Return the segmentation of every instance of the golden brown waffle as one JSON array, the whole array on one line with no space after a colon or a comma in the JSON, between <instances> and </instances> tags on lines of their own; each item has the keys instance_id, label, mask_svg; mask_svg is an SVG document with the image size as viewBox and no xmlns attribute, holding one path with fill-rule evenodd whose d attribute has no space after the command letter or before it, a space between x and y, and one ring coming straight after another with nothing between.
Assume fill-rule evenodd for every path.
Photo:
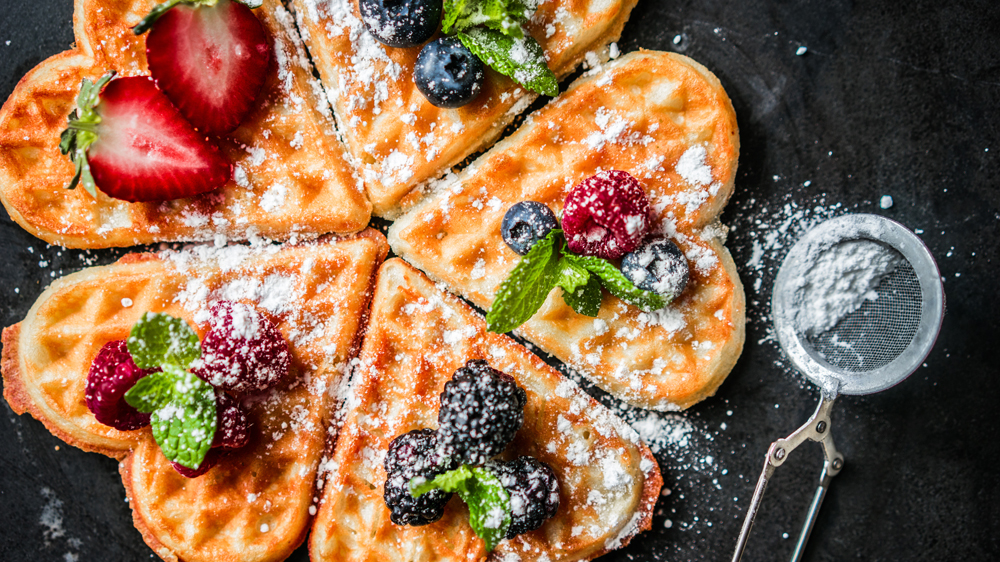
<instances>
[{"instance_id":1,"label":"golden brown waffle","mask_svg":"<svg viewBox=\"0 0 1000 562\"><path fill-rule=\"evenodd\" d=\"M338 401L336 394L367 309L374 272L388 250L383 236L371 229L347 239L326 238L298 245L212 248L196 247L179 252L128 255L112 265L87 269L56 281L40 297L22 322L3 330L4 397L17 413L29 412L56 435L75 446L122 459L121 470L136 525L151 548L166 561L264 561L284 559L304 540L311 518L316 473ZM249 445L227 455L203 476L190 480L177 474L160 452L147 428L124 433L98 423L85 405L84 386L90 363L105 342L126 338L133 323L146 311L166 312L193 322L206 320L207 304L219 298L253 303L273 319L288 342L293 358L292 374L277 388L246 401L252 436Z\"/></svg>"},{"instance_id":2,"label":"golden brown waffle","mask_svg":"<svg viewBox=\"0 0 1000 562\"><path fill-rule=\"evenodd\" d=\"M382 463L390 441L397 435L423 427L436 428L440 393L456 369L471 359L481 359L514 377L527 394L524 424L507 450L507 456L531 455L553 467L560 484L560 503L557 513L537 530L501 542L489 560L586 560L626 544L637 533L648 528L662 480L653 455L630 427L544 362L506 336L487 332L484 320L461 301L438 288L421 273L400 260L392 258L379 269L369 323L346 403L348 407L332 458L324 464L322 501L310 536L310 552L313 562L445 560L450 561L482 560L486 555L484 544L469 527L467 509L456 496L448 503L442 520L419 528L391 524L382 496L386 476Z\"/></svg>"},{"instance_id":3,"label":"golden brown waffle","mask_svg":"<svg viewBox=\"0 0 1000 562\"><path fill-rule=\"evenodd\" d=\"M565 196L576 183L602 170L624 169L640 180L650 198L653 228L675 241L690 260L691 278L685 293L664 309L650 315L605 294L598 320L579 315L563 303L559 289L553 292L538 313L519 330L527 338L584 373L603 389L632 404L657 410L684 409L714 393L734 365L743 347L745 322L745 296L732 259L722 244L726 231L717 218L732 192L739 147L737 123L731 104L717 78L698 63L680 55L645 51L628 55L575 82L567 92L528 118L523 126L393 224L388 234L393 251L484 309L490 308L496 290L520 258L501 241L501 220L509 206L524 200L540 201L560 214Z\"/></svg>"},{"instance_id":4,"label":"golden brown waffle","mask_svg":"<svg viewBox=\"0 0 1000 562\"><path fill-rule=\"evenodd\" d=\"M361 171L374 214L393 219L421 193L412 191L425 181L437 178L467 156L491 144L505 128L537 96L489 69L483 92L471 103L459 109L442 109L429 104L412 82L412 71L420 48L392 48L381 45L364 29L354 0L292 0L303 36L320 73L351 152ZM551 0L541 3L526 29L544 47L549 67L561 79L586 59L595 63L607 58L607 46L618 38L637 0Z\"/></svg>"},{"instance_id":5,"label":"golden brown waffle","mask_svg":"<svg viewBox=\"0 0 1000 562\"><path fill-rule=\"evenodd\" d=\"M158 0L76 0L74 18L76 48L46 59L22 79L0 112L0 198L12 218L28 231L50 243L82 248L125 246L159 241L211 240L219 236L243 240L256 234L283 240L294 234L353 233L367 226L371 208L336 133L326 97L313 72L290 14L278 0L267 0L255 11L273 40L274 60L256 108L239 128L220 141L221 149L234 165L234 179L211 194L167 202L128 203L99 193L95 199L82 189L64 190L73 173L73 163L58 150L60 132L65 128L83 78L95 79L112 69L123 75L146 74L145 36L135 36L131 30Z\"/></svg>"}]
</instances>

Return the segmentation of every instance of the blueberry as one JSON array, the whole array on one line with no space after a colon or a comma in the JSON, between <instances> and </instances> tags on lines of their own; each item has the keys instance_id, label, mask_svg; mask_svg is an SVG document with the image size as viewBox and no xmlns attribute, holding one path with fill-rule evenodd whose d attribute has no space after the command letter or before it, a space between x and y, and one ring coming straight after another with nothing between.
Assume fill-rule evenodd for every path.
<instances>
[{"instance_id":1,"label":"blueberry","mask_svg":"<svg viewBox=\"0 0 1000 562\"><path fill-rule=\"evenodd\" d=\"M411 47L419 45L430 39L437 29L441 17L442 7L442 0L359 0L359 7L364 25L377 40L391 47Z\"/></svg>"},{"instance_id":2,"label":"blueberry","mask_svg":"<svg viewBox=\"0 0 1000 562\"><path fill-rule=\"evenodd\" d=\"M534 244L546 237L551 230L558 228L558 223L555 215L549 207L541 203L533 201L522 201L510 207L504 216L501 227L503 240L513 250L521 255L526 255Z\"/></svg>"},{"instance_id":3,"label":"blueberry","mask_svg":"<svg viewBox=\"0 0 1000 562\"><path fill-rule=\"evenodd\" d=\"M634 251L625 255L621 263L621 271L635 286L643 290L650 291L667 298L675 298L682 293L688 281L689 267L686 259L680 249L672 241L660 238L647 241Z\"/></svg>"},{"instance_id":4,"label":"blueberry","mask_svg":"<svg viewBox=\"0 0 1000 562\"><path fill-rule=\"evenodd\" d=\"M414 81L417 87L430 103L438 107L447 108L456 108L471 102L481 91L485 79L484 64L455 37L442 37L425 45L418 56L414 70Z\"/></svg>"}]
</instances>

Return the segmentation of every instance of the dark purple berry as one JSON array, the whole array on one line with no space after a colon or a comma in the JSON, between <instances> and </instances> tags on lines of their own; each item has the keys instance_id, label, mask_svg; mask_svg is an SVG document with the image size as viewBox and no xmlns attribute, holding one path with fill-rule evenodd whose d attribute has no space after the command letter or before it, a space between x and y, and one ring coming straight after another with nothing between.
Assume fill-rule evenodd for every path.
<instances>
[{"instance_id":1,"label":"dark purple berry","mask_svg":"<svg viewBox=\"0 0 1000 562\"><path fill-rule=\"evenodd\" d=\"M665 239L654 239L645 243L637 249L625 255L621 262L621 271L636 287L671 299L681 294L686 286L689 278L689 268L687 260L675 243Z\"/></svg>"},{"instance_id":2,"label":"dark purple berry","mask_svg":"<svg viewBox=\"0 0 1000 562\"><path fill-rule=\"evenodd\" d=\"M559 227L555 214L549 207L541 203L533 201L522 201L510 207L504 216L501 226L501 232L504 242L514 251L520 255L526 255L534 244L546 237L550 231Z\"/></svg>"},{"instance_id":3,"label":"dark purple berry","mask_svg":"<svg viewBox=\"0 0 1000 562\"><path fill-rule=\"evenodd\" d=\"M140 412L126 402L123 396L139 379L157 370L144 370L137 367L128 351L125 339L105 343L91 364L85 388L85 400L88 408L99 422L123 431L133 430L150 424L150 414Z\"/></svg>"},{"instance_id":4,"label":"dark purple berry","mask_svg":"<svg viewBox=\"0 0 1000 562\"><path fill-rule=\"evenodd\" d=\"M359 9L363 23L368 30L377 40L386 45L401 48L417 46L430 39L438 27L442 11L442 0L359 0Z\"/></svg>"},{"instance_id":5,"label":"dark purple berry","mask_svg":"<svg viewBox=\"0 0 1000 562\"><path fill-rule=\"evenodd\" d=\"M430 429L420 429L411 431L397 437L391 442L385 458L384 465L387 475L384 491L384 500L390 511L390 518L393 523L399 525L423 525L435 522L443 516L445 506L453 494L440 490L432 490L415 499L409 492L409 482L416 477L431 479L442 473L457 467L457 463L449 463L441 464L437 452L437 436L435 431Z\"/></svg>"},{"instance_id":6,"label":"dark purple berry","mask_svg":"<svg viewBox=\"0 0 1000 562\"><path fill-rule=\"evenodd\" d=\"M579 255L596 256L606 259L617 259L638 247L647 232L649 204L645 193L638 181L625 171L611 170L592 176L574 187L566 197L563 213L562 224L569 249Z\"/></svg>"},{"instance_id":7,"label":"dark purple berry","mask_svg":"<svg viewBox=\"0 0 1000 562\"><path fill-rule=\"evenodd\" d=\"M170 463L174 470L186 478L195 478L204 474L209 470L216 465L221 455L217 449L210 449L197 469L193 469L189 468L172 461Z\"/></svg>"},{"instance_id":8,"label":"dark purple berry","mask_svg":"<svg viewBox=\"0 0 1000 562\"><path fill-rule=\"evenodd\" d=\"M248 443L250 436L248 420L240 405L239 401L216 389L217 426L212 445L213 448L232 449L241 448Z\"/></svg>"},{"instance_id":9,"label":"dark purple berry","mask_svg":"<svg viewBox=\"0 0 1000 562\"><path fill-rule=\"evenodd\" d=\"M229 301L220 301L211 307L211 326L201 344L202 352L201 364L193 369L196 374L214 386L241 396L264 392L278 383L289 373L291 359L287 344L278 328L253 306Z\"/></svg>"},{"instance_id":10,"label":"dark purple berry","mask_svg":"<svg viewBox=\"0 0 1000 562\"><path fill-rule=\"evenodd\" d=\"M527 400L525 391L519 387L511 376L492 368L483 360L472 360L455 372L452 379L446 383L442 393L438 421L438 448L442 457L461 464L480 465L503 451L521 426L524 418L523 410Z\"/></svg>"},{"instance_id":11,"label":"dark purple berry","mask_svg":"<svg viewBox=\"0 0 1000 562\"><path fill-rule=\"evenodd\" d=\"M556 476L550 466L532 457L522 456L509 463L494 461L487 464L486 468L496 475L510 496L512 521L505 536L509 539L540 527L545 520L555 515L559 504L559 488Z\"/></svg>"},{"instance_id":12,"label":"dark purple berry","mask_svg":"<svg viewBox=\"0 0 1000 562\"><path fill-rule=\"evenodd\" d=\"M413 72L413 80L418 89L432 105L444 108L457 108L470 102L478 96L485 80L485 72L483 63L455 37L441 37L425 45L419 53Z\"/></svg>"}]
</instances>

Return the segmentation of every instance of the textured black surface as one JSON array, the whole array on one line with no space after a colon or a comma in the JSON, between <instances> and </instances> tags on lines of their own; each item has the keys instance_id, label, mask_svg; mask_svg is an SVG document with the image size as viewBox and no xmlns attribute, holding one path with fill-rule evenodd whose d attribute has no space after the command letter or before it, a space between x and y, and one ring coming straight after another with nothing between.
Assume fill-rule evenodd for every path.
<instances>
[{"instance_id":1,"label":"textured black surface","mask_svg":"<svg viewBox=\"0 0 1000 562\"><path fill-rule=\"evenodd\" d=\"M1000 231L1000 5L994 0L953 3L936 1L640 1L619 45L626 51L644 48L680 51L715 71L734 101L741 129L742 150L735 194L723 218L733 229L728 242L747 288L749 321L744 356L717 395L682 416L619 411L641 421L665 420L674 437L658 453L669 494L661 499L652 530L606 560L728 560L768 444L798 427L813 410L819 393L791 371L767 332L769 292L778 263L805 220L850 211L879 213L917 230L937 259L945 280L948 308L941 335L924 368L896 387L869 397L841 397L834 409L833 432L848 464L834 481L806 553L807 560L987 560L1000 558L1000 505L998 432L1000 308L995 298ZM153 556L134 529L114 461L65 446L29 416L16 417L5 404L0 407L0 560L138 560ZM79 252L50 247L28 235L4 216L0 225L0 310L3 326L19 321L48 281L95 258L102 264L121 252ZM0 27L0 99L5 99L21 76L44 58L72 44L70 1L64 0L5 0ZM744 560L788 559L820 468L820 447L809 443L795 453L771 482ZM878 205L882 195L891 195L895 204L884 210ZM291 560L308 559L303 548Z\"/></svg>"}]
</instances>

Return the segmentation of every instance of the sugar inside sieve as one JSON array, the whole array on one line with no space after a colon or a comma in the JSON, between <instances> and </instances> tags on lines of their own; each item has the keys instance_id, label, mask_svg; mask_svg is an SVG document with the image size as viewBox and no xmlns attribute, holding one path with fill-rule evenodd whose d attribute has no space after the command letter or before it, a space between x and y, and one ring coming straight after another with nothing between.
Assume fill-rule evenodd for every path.
<instances>
[{"instance_id":1,"label":"sugar inside sieve","mask_svg":"<svg viewBox=\"0 0 1000 562\"><path fill-rule=\"evenodd\" d=\"M807 232L793 247L780 268L772 295L772 315L779 343L795 367L822 389L821 401L812 417L794 433L771 444L740 534L733 560L740 561L769 477L797 446L808 440L822 444L825 460L820 480L792 557L793 562L801 557L831 479L843 468L844 458L835 447L831 433L831 410L837 394L857 395L878 392L899 383L917 369L933 348L944 314L944 296L938 267L922 240L898 223L876 215L856 214L828 220Z\"/></svg>"}]
</instances>

